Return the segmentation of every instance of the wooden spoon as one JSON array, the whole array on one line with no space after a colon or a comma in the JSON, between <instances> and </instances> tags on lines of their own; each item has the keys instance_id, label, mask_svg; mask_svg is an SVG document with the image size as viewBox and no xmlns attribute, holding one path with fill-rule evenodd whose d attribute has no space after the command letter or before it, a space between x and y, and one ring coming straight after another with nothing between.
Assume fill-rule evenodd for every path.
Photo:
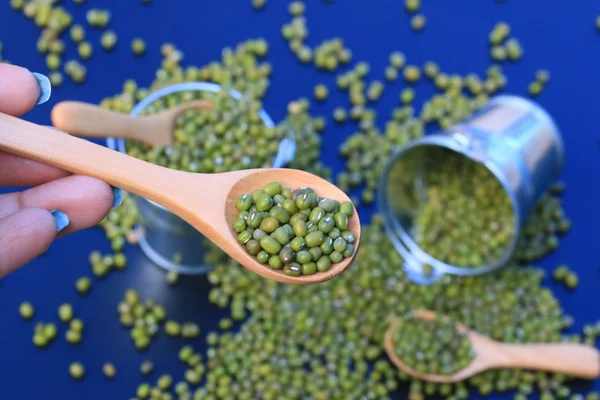
<instances>
[{"instance_id":1,"label":"wooden spoon","mask_svg":"<svg viewBox=\"0 0 600 400\"><path fill-rule=\"evenodd\" d=\"M450 376L420 373L406 365L395 353L392 336L401 321L395 321L390 324L385 334L384 345L389 358L397 367L413 377L423 380L442 383L462 381L474 375L490 369L507 368L513 368L546 371L565 374L586 379L597 379L600 375L600 353L597 349L580 344L562 343L532 344L507 344L496 341L471 330L462 324L457 324L458 328L467 333L476 354L475 357L467 367ZM429 311L415 311L415 317L430 321L436 319L436 313Z\"/></svg>"},{"instance_id":2,"label":"wooden spoon","mask_svg":"<svg viewBox=\"0 0 600 400\"><path fill-rule=\"evenodd\" d=\"M207 110L213 110L213 104L206 100L197 100L178 105L154 115L134 117L114 111L108 110L92 104L72 101L67 101L56 104L51 113L52 124L57 128L76 136L100 138L114 137L133 140L148 144L165 146L171 144L173 140L172 135L176 117L181 113L190 109Z\"/></svg>"},{"instance_id":3,"label":"wooden spoon","mask_svg":"<svg viewBox=\"0 0 600 400\"><path fill-rule=\"evenodd\" d=\"M350 201L345 193L329 182L307 172L289 169L256 169L217 174L204 174L183 172L155 165L76 137L0 113L0 150L15 154L78 174L94 177L155 202L170 210L193 226L243 266L264 277L287 283L306 284L322 282L333 278L349 267L358 251L361 231L360 222L356 212L350 217L348 230L355 234L355 251L353 256L331 266L330 270L300 277L287 276L283 272L257 262L256 258L247 253L245 247L237 243L237 234L231 227L238 213L235 204L241 195L262 187L269 182L276 181L289 188L311 187L318 195L340 201Z\"/></svg>"}]
</instances>

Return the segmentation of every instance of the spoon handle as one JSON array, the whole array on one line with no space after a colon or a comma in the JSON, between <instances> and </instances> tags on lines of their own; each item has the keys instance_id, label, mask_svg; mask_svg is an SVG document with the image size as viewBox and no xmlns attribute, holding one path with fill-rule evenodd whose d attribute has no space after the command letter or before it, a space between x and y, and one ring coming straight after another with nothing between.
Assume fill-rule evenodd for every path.
<instances>
[{"instance_id":1,"label":"spoon handle","mask_svg":"<svg viewBox=\"0 0 600 400\"><path fill-rule=\"evenodd\" d=\"M600 375L600 352L594 348L580 344L562 343L553 343L549 344L526 344L522 345L510 344L506 344L502 346L502 351L508 358L508 366L521 368L555 372L588 379L597 379Z\"/></svg>"},{"instance_id":2,"label":"spoon handle","mask_svg":"<svg viewBox=\"0 0 600 400\"><path fill-rule=\"evenodd\" d=\"M51 115L52 122L55 127L76 136L80 136L97 138L116 137L128 139L137 139L140 131L140 121L128 115L102 108L98 106L81 102L71 101L57 103L53 109Z\"/></svg>"},{"instance_id":3,"label":"spoon handle","mask_svg":"<svg viewBox=\"0 0 600 400\"><path fill-rule=\"evenodd\" d=\"M34 124L23 120L0 113L0 150L11 153L74 173L94 177L113 185L162 204L169 199L169 193L176 193L177 186L181 184L181 180L185 181L183 174L129 156L82 139L71 136L52 129Z\"/></svg>"}]
</instances>

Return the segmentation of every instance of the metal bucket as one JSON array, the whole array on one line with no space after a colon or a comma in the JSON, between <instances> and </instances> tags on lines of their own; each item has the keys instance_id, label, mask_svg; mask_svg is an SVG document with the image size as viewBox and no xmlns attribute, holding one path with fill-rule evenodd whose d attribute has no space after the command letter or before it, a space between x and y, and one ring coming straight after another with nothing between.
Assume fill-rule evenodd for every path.
<instances>
[{"instance_id":1,"label":"metal bucket","mask_svg":"<svg viewBox=\"0 0 600 400\"><path fill-rule=\"evenodd\" d=\"M195 275L204 274L215 266L205 264L205 256L212 248L212 243L193 227L157 203L138 196L134 196L141 216L141 221L137 229L140 247L146 256L157 265L165 269L188 275ZM217 84L202 82L187 82L165 87L151 94L134 107L130 115L136 117L146 108L160 98L177 92L202 91L217 93L223 89ZM296 146L292 134L287 138L282 140L272 166L277 169L283 167L292 160L295 154ZM109 148L126 153L125 143L123 139L108 138L107 143ZM275 124L265 111L261 110L259 114L266 127L273 128ZM237 100L241 100L242 96L238 91L228 90L229 94Z\"/></svg>"},{"instance_id":2,"label":"metal bucket","mask_svg":"<svg viewBox=\"0 0 600 400\"><path fill-rule=\"evenodd\" d=\"M554 122L547 112L538 105L528 100L514 96L499 96L493 98L472 117L446 130L413 141L395 151L386 164L379 186L379 204L387 233L396 249L405 261L404 267L410 279L419 284L431 284L446 274L466 276L488 273L505 265L512 257L522 228L531 210L539 198L559 175L563 167L564 149L561 136ZM423 182L419 176L425 154L430 147L446 148L486 166L503 186L511 201L515 218L514 234L502 257L490 264L465 268L447 264L429 255L418 246L413 236L414 216L425 198L414 193L423 193ZM398 181L406 182L399 186Z\"/></svg>"}]
</instances>

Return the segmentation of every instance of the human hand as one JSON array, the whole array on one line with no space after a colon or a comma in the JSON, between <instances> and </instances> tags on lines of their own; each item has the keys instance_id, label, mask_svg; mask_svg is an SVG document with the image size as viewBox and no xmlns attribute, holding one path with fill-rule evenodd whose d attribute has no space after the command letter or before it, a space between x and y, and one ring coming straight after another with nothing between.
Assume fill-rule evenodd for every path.
<instances>
[{"instance_id":1,"label":"human hand","mask_svg":"<svg viewBox=\"0 0 600 400\"><path fill-rule=\"evenodd\" d=\"M122 191L94 178L76 175L4 152L0 151L0 186L34 186L28 190L0 195L0 278L20 267L46 251L55 238L97 225L107 214L111 208L119 206L122 201ZM14 116L21 116L35 106L44 103L49 99L51 90L49 81L45 76L34 74L23 68L0 63L0 112Z\"/></svg>"}]
</instances>

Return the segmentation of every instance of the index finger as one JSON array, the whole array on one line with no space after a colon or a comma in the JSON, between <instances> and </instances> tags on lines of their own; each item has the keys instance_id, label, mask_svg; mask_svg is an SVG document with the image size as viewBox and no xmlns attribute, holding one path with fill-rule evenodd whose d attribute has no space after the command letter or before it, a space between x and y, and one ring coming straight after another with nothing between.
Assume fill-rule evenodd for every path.
<instances>
[{"instance_id":1,"label":"index finger","mask_svg":"<svg viewBox=\"0 0 600 400\"><path fill-rule=\"evenodd\" d=\"M51 86L48 78L40 74L35 74L24 68L7 64L0 64L0 112L14 116L20 116L32 109L35 105L44 103L49 99L51 91Z\"/></svg>"}]
</instances>

